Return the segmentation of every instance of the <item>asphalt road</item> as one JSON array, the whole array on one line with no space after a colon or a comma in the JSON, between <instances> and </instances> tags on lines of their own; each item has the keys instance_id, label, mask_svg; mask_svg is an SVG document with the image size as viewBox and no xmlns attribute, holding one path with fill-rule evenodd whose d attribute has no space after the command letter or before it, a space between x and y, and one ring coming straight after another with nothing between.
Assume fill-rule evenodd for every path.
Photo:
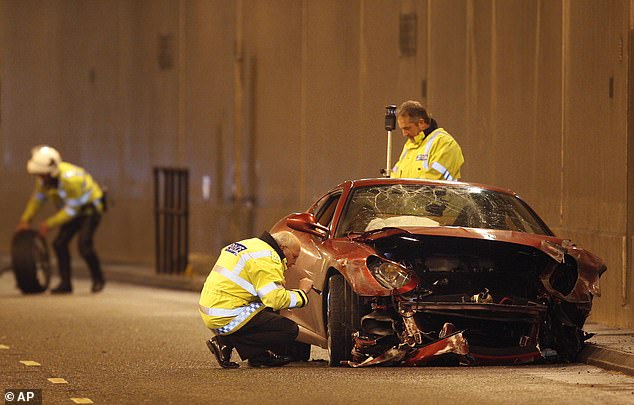
<instances>
[{"instance_id":1,"label":"asphalt road","mask_svg":"<svg viewBox=\"0 0 634 405\"><path fill-rule=\"evenodd\" d=\"M324 350L313 350L315 361L293 364L279 369L251 369L245 363L237 370L223 370L218 367L204 344L207 334L197 312L198 293L176 291L109 283L101 294L89 294L89 283L81 280L75 281L75 293L68 296L39 295L23 296L14 286L12 274L0 276L0 392L16 389L42 389L43 404L68 404L77 403L122 404L284 403L309 404L357 403L536 404L634 404L634 378L581 364L501 367L368 368L364 369L330 368L324 363Z\"/></svg>"}]
</instances>

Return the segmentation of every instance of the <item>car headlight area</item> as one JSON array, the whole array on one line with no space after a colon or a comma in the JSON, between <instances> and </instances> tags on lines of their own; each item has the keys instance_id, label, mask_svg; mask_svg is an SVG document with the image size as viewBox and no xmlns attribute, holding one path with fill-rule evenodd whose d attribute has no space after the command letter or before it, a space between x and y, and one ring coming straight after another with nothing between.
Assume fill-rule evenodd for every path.
<instances>
[{"instance_id":1,"label":"car headlight area","mask_svg":"<svg viewBox=\"0 0 634 405\"><path fill-rule=\"evenodd\" d=\"M412 280L413 273L407 268L400 264L375 255L371 255L366 260L368 268L373 277L384 287L390 289L400 289L409 284Z\"/></svg>"}]
</instances>

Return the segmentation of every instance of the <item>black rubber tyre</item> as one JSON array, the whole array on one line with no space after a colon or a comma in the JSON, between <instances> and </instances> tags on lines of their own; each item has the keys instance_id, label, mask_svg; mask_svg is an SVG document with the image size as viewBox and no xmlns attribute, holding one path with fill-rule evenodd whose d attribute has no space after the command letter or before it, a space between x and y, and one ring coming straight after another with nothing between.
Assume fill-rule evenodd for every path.
<instances>
[{"instance_id":1,"label":"black rubber tyre","mask_svg":"<svg viewBox=\"0 0 634 405\"><path fill-rule=\"evenodd\" d=\"M15 276L18 288L25 294L36 293L40 293L46 290L49 285L51 272L49 260L48 246L45 239L34 230L24 230L16 233L13 238L11 249L12 268Z\"/></svg>"},{"instance_id":2,"label":"black rubber tyre","mask_svg":"<svg viewBox=\"0 0 634 405\"><path fill-rule=\"evenodd\" d=\"M335 274L329 278L328 283L327 308L328 345L329 357L329 366L334 367L340 366L342 361L347 361L351 360L351 353L353 346L352 334L359 329L360 322L359 311L359 301L358 296L354 293L341 274Z\"/></svg>"}]
</instances>

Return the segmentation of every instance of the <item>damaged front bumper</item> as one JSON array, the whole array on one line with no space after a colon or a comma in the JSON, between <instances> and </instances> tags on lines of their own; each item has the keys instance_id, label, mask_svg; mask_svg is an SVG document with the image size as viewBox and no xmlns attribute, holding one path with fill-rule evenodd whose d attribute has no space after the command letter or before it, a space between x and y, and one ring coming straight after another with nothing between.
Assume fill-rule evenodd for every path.
<instances>
[{"instance_id":1,"label":"damaged front bumper","mask_svg":"<svg viewBox=\"0 0 634 405\"><path fill-rule=\"evenodd\" d=\"M415 366L422 365L431 361L439 356L453 354L453 355L464 356L468 355L469 349L467 341L464 337L463 331L460 331L438 340L420 347L412 347L404 343L389 349L384 353L376 357L368 357L359 363L352 361L346 363L352 367L362 367L380 365L395 365L400 364L410 366Z\"/></svg>"},{"instance_id":2,"label":"damaged front bumper","mask_svg":"<svg viewBox=\"0 0 634 405\"><path fill-rule=\"evenodd\" d=\"M352 367L360 367L382 365L398 365L413 366L433 364L471 365L478 364L517 364L528 363L556 356L556 351L549 347L540 347L540 331L548 309L547 305L531 302L517 303L510 297L500 303L487 302L486 292L477 297L470 298L477 302L433 302L402 298L394 303L395 310L389 310L390 305L374 305L375 310L361 319L361 330L353 334L354 346L351 360L345 363Z\"/></svg>"}]
</instances>

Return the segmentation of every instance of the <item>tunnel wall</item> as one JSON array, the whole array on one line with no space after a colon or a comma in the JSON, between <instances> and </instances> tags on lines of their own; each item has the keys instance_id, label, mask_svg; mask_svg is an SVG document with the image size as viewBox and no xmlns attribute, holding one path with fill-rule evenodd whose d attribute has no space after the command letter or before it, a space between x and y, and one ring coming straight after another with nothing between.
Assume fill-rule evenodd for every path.
<instances>
[{"instance_id":1,"label":"tunnel wall","mask_svg":"<svg viewBox=\"0 0 634 405\"><path fill-rule=\"evenodd\" d=\"M152 167L189 167L191 197L190 232L192 256L213 257L226 242L260 233L288 212L302 210L327 190L345 179L378 176L385 162L384 106L411 98L422 100L434 118L458 140L464 152L463 180L486 183L513 189L529 202L554 230L604 258L609 268L602 280L603 296L596 299L593 320L632 328L634 205L632 201L632 130L628 126L634 89L628 69L631 52L632 6L629 0L420 0L304 0L233 1L211 0L94 0L0 0L0 202L1 215L0 252L8 253L11 235L34 183L24 170L32 146L44 143L56 146L66 160L85 167L109 189L113 204L100 228L96 242L104 261L152 264L154 255ZM398 132L393 139L393 163L404 141ZM208 199L203 197L202 178L211 179Z\"/></svg>"}]
</instances>

